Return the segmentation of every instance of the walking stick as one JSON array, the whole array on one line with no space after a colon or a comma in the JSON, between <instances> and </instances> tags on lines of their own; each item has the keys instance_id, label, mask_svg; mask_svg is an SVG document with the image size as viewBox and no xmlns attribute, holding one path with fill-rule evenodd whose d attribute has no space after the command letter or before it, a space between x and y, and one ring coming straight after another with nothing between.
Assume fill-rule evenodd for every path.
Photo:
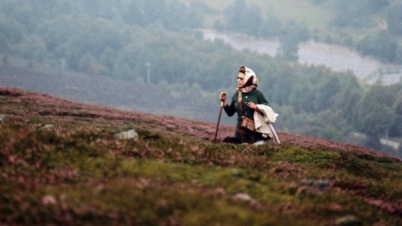
<instances>
[{"instance_id":1,"label":"walking stick","mask_svg":"<svg viewBox=\"0 0 402 226\"><path fill-rule=\"evenodd\" d=\"M217 135L220 121L223 105L223 103L225 102L221 101L219 114L217 123L216 128L214 139L214 143L216 143Z\"/></svg>"}]
</instances>

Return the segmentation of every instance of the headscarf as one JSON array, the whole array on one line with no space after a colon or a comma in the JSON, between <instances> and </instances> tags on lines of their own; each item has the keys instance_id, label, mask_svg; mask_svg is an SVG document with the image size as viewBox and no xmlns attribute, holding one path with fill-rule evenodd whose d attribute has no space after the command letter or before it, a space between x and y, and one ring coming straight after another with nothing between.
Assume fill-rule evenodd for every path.
<instances>
[{"instance_id":1,"label":"headscarf","mask_svg":"<svg viewBox=\"0 0 402 226\"><path fill-rule=\"evenodd\" d=\"M245 67L244 66L245 72L245 79L244 77L245 84L243 85L244 89L245 87L254 86L254 88L258 86L258 79L255 73L252 69Z\"/></svg>"},{"instance_id":2,"label":"headscarf","mask_svg":"<svg viewBox=\"0 0 402 226\"><path fill-rule=\"evenodd\" d=\"M238 92L238 101L241 107L242 105L242 93L248 93L258 86L258 79L254 71L251 69L244 66L242 66L238 71L245 74L244 80L245 82L243 86L241 87L236 88L236 92Z\"/></svg>"}]
</instances>

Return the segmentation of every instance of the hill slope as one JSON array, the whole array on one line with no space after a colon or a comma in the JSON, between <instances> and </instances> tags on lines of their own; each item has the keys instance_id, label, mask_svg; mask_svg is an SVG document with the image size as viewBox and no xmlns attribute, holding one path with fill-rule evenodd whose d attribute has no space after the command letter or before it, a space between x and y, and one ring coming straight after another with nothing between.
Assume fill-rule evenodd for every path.
<instances>
[{"instance_id":1,"label":"hill slope","mask_svg":"<svg viewBox=\"0 0 402 226\"><path fill-rule=\"evenodd\" d=\"M140 113L72 102L67 100L11 88L0 88L0 114L5 115L6 121L0 124L0 179L5 182L0 187L0 224L57 224L80 225L88 224L167 225L268 225L310 225L314 223L320 225L385 225L400 224L402 219L402 193L400 186L402 179L402 161L381 153L355 146L279 132L281 146L270 142L262 146L211 144L215 130L215 124L178 118ZM112 134L133 128L139 133L139 140L115 140ZM218 139L232 135L234 127L221 125ZM53 124L53 129L44 129L46 124Z\"/></svg>"}]
</instances>

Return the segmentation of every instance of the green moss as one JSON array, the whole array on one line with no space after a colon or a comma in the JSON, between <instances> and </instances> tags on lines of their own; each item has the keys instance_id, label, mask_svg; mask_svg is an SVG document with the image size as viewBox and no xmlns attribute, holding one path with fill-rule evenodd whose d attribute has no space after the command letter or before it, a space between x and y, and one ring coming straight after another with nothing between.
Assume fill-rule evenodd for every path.
<instances>
[{"instance_id":1,"label":"green moss","mask_svg":"<svg viewBox=\"0 0 402 226\"><path fill-rule=\"evenodd\" d=\"M289 148L276 152L271 158L276 161L284 161L304 164L311 165L316 165L325 168L331 164L329 163L335 162L339 159L340 155L339 153L320 150L310 150L304 149L297 147L289 147Z\"/></svg>"}]
</instances>

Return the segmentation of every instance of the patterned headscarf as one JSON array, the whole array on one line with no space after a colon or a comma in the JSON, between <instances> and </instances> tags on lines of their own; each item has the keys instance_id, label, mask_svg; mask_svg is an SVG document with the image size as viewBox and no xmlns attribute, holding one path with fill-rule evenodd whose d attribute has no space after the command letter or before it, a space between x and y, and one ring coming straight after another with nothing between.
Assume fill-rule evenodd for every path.
<instances>
[{"instance_id":1,"label":"patterned headscarf","mask_svg":"<svg viewBox=\"0 0 402 226\"><path fill-rule=\"evenodd\" d=\"M254 88L258 86L258 79L255 73L252 69L245 67L244 66L245 72L245 79L244 77L245 84L243 86L244 88L250 86L255 86Z\"/></svg>"},{"instance_id":2,"label":"patterned headscarf","mask_svg":"<svg viewBox=\"0 0 402 226\"><path fill-rule=\"evenodd\" d=\"M245 82L243 86L241 87L236 88L236 92L238 92L238 101L240 105L241 110L242 112L242 93L248 93L258 86L258 79L254 71L251 69L244 66L241 66L239 70L240 73L244 73L245 75L244 80Z\"/></svg>"}]
</instances>

